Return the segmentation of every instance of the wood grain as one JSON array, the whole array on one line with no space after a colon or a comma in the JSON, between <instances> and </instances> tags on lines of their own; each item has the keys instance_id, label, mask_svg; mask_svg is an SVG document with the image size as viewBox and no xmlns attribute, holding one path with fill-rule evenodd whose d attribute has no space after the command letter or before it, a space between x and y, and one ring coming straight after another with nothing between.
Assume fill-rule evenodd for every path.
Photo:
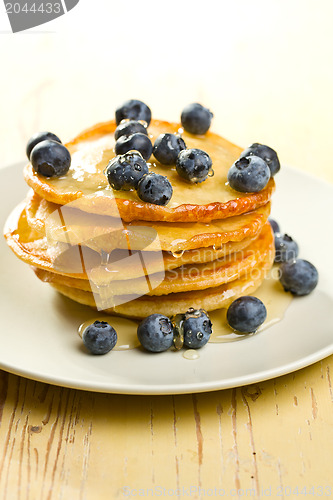
<instances>
[{"instance_id":1,"label":"wood grain","mask_svg":"<svg viewBox=\"0 0 333 500\"><path fill-rule=\"evenodd\" d=\"M230 390L179 396L132 396L97 394L51 386L1 372L0 409L0 498L4 500L99 499L164 496L185 497L204 498L210 495L240 498L250 496L258 498L268 496L286 498L301 489L314 487L318 496L327 496L324 492L333 492L332 472L333 402L331 374L333 362L332 356L303 370L265 382Z\"/></svg>"}]
</instances>

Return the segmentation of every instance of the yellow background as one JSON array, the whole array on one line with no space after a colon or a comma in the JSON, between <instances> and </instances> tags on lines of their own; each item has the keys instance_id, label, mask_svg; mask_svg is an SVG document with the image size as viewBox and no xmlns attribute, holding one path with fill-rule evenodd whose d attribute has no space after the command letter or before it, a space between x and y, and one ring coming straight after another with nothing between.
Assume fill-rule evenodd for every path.
<instances>
[{"instance_id":1,"label":"yellow background","mask_svg":"<svg viewBox=\"0 0 333 500\"><path fill-rule=\"evenodd\" d=\"M185 104L198 101L210 107L215 115L213 129L243 147L253 142L267 143L278 151L282 162L309 171L328 179L332 170L329 147L332 141L333 91L333 37L332 33L333 3L326 0L266 0L206 1L170 0L166 3L143 1L114 2L109 0L82 1L63 18L32 31L11 35L0 34L1 66L0 164L10 163L24 158L25 143L33 132L43 129L52 130L66 140L94 123L112 118L116 105L129 98L140 98L150 106L154 117L177 121ZM43 33L54 28L54 33Z\"/></svg>"}]
</instances>

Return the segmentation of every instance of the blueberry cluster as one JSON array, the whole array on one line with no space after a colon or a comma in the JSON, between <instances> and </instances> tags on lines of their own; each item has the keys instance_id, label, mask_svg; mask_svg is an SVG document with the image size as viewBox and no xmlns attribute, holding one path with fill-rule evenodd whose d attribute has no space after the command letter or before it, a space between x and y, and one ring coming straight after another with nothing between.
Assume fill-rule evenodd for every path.
<instances>
[{"instance_id":1,"label":"blueberry cluster","mask_svg":"<svg viewBox=\"0 0 333 500\"><path fill-rule=\"evenodd\" d=\"M166 133L160 135L154 143L153 154L158 161L164 165L176 165L176 170L180 177L192 183L199 183L205 181L212 170L212 161L210 157L205 151L195 148L187 149L184 140L177 134Z\"/></svg>"},{"instance_id":2,"label":"blueberry cluster","mask_svg":"<svg viewBox=\"0 0 333 500\"><path fill-rule=\"evenodd\" d=\"M203 347L208 341L212 332L212 324L207 312L202 309L196 310L192 308L183 314L178 314L170 318L161 314L153 314L144 319L139 325L137 331L138 338L141 344L147 351L154 352L163 352L174 346L177 351L184 346L189 348L196 349Z\"/></svg>"},{"instance_id":3,"label":"blueberry cluster","mask_svg":"<svg viewBox=\"0 0 333 500\"><path fill-rule=\"evenodd\" d=\"M280 281L285 291L289 291L296 296L301 296L308 295L317 285L319 276L316 268L309 262L302 259L298 259L299 248L297 243L288 234L281 234L279 224L274 220L270 218L270 223L274 233L275 247L275 263L280 264Z\"/></svg>"},{"instance_id":4,"label":"blueberry cluster","mask_svg":"<svg viewBox=\"0 0 333 500\"><path fill-rule=\"evenodd\" d=\"M147 162L152 154L163 165L175 165L177 173L184 179L193 183L203 182L209 175L213 175L211 159L207 153L199 149L187 149L185 142L179 134L164 133L157 137L153 146L148 135L147 128L151 120L151 110L144 102L136 100L128 100L116 109L116 119L117 127L115 131L116 142L115 147L116 158L112 159L105 170L108 181L112 188L116 190L136 190L140 199L146 202L159 205L165 205L170 201L173 192L171 184L165 176L153 172L149 172ZM201 134L207 132L213 115L210 111L199 104L195 103L186 107L183 111L181 116L182 126L192 134Z\"/></svg>"},{"instance_id":5,"label":"blueberry cluster","mask_svg":"<svg viewBox=\"0 0 333 500\"><path fill-rule=\"evenodd\" d=\"M139 342L147 351L154 352L163 352L174 346L177 351L184 346L194 349L198 349L204 346L208 341L212 332L212 324L206 311L202 309L196 310L192 308L185 313L176 315L170 318L161 314L153 314L147 317L138 325L137 334ZM118 338L115 330L108 322L102 321L96 321L85 328L82 334L82 339L84 344L90 353L97 355L105 354L112 350L115 346Z\"/></svg>"},{"instance_id":6,"label":"blueberry cluster","mask_svg":"<svg viewBox=\"0 0 333 500\"><path fill-rule=\"evenodd\" d=\"M111 160L105 170L108 181L111 187L116 190L136 190L140 199L146 202L161 205L166 205L171 199L173 191L170 181L164 176L149 171L146 161L138 150L132 150L122 155L119 155Z\"/></svg>"},{"instance_id":7,"label":"blueberry cluster","mask_svg":"<svg viewBox=\"0 0 333 500\"><path fill-rule=\"evenodd\" d=\"M149 126L151 119L151 110L146 104L138 100L128 100L116 109L115 116L117 127L115 131L115 140L116 138L115 151L116 155L122 155L130 151L138 151L146 161L149 159L153 151L153 146L148 136L147 127Z\"/></svg>"},{"instance_id":8,"label":"blueberry cluster","mask_svg":"<svg viewBox=\"0 0 333 500\"><path fill-rule=\"evenodd\" d=\"M130 100L125 102L117 108L115 117L117 125L115 132L115 152L117 156L110 161L105 170L108 181L111 187L116 190L136 190L139 197L143 201L159 205L165 205L170 201L173 192L171 184L166 177L149 171L147 163L153 152L153 146L149 137L147 128L151 120L151 111L149 107L141 101L135 100Z\"/></svg>"},{"instance_id":9,"label":"blueberry cluster","mask_svg":"<svg viewBox=\"0 0 333 500\"><path fill-rule=\"evenodd\" d=\"M71 164L71 157L67 148L63 146L60 139L54 134L50 132L40 132L33 135L29 140L26 147L26 154L36 172L41 175L47 177L59 177L67 173Z\"/></svg>"},{"instance_id":10,"label":"blueberry cluster","mask_svg":"<svg viewBox=\"0 0 333 500\"><path fill-rule=\"evenodd\" d=\"M158 161L164 165L175 165L177 173L184 179L192 183L200 183L207 179L208 176L213 173L212 168L212 161L209 155L205 151L195 148L187 149L186 144L179 134L174 134L167 133L159 135L154 144L153 154ZM208 109L197 103L192 103L184 108L181 115L181 122L184 129L191 134L201 135L206 133L210 126L213 115Z\"/></svg>"},{"instance_id":11,"label":"blueberry cluster","mask_svg":"<svg viewBox=\"0 0 333 500\"><path fill-rule=\"evenodd\" d=\"M318 271L311 263L305 260L297 258L299 250L297 243L288 235L280 233L280 228L278 223L274 219L269 219L274 234L275 246L275 263L280 264L280 281L285 291L290 292L296 296L302 296L307 295L314 290L318 282ZM267 316L266 308L260 299L250 296L244 296L235 300L229 307L227 313L227 320L230 326L236 331L242 333L254 333L265 320Z\"/></svg>"},{"instance_id":12,"label":"blueberry cluster","mask_svg":"<svg viewBox=\"0 0 333 500\"><path fill-rule=\"evenodd\" d=\"M230 167L228 174L228 180L229 184L234 190L242 192L258 192L265 188L270 178L276 174L280 169L280 164L277 153L273 149L268 146L257 143L256 142L242 152L239 159Z\"/></svg>"}]
</instances>

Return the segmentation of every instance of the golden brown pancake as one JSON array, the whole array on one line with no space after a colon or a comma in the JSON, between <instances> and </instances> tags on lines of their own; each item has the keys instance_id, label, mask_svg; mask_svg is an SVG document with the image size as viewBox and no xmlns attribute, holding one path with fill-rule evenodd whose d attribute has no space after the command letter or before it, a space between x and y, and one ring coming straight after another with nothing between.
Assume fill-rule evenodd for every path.
<instances>
[{"instance_id":1,"label":"golden brown pancake","mask_svg":"<svg viewBox=\"0 0 333 500\"><path fill-rule=\"evenodd\" d=\"M172 253L173 252L163 251L163 266L154 268L154 272L159 272L165 270L173 269L182 265L192 263L203 263L218 259L234 252L237 252L247 247L257 238L257 234L245 237L244 239L238 242L229 241L218 248L210 247ZM27 197L26 208L26 217L28 225L37 232L41 233L41 235L45 235L45 220L60 206L39 198L41 197L32 191ZM112 252L118 256L118 259L125 258L128 250L118 249ZM151 253L149 260L151 265L158 264L159 259ZM128 268L128 278L138 277L133 268ZM128 279L126 274L122 279ZM100 249L95 250L100 252Z\"/></svg>"},{"instance_id":2,"label":"golden brown pancake","mask_svg":"<svg viewBox=\"0 0 333 500\"><path fill-rule=\"evenodd\" d=\"M258 265L255 272L237 279L226 284L202 290L176 293L173 293L159 297L146 295L103 311L108 314L114 314L132 318L144 318L151 314L158 313L170 316L176 314L182 313L192 307L196 309L203 308L208 311L230 306L228 305L239 296L250 295L256 291L264 279L272 265L274 258L274 250ZM69 287L62 285L51 283L54 288L63 295L77 302L96 308L95 298L91 292ZM126 296L124 296L122 301L126 301Z\"/></svg>"},{"instance_id":3,"label":"golden brown pancake","mask_svg":"<svg viewBox=\"0 0 333 500\"><path fill-rule=\"evenodd\" d=\"M199 148L207 152L212 158L215 175L198 184L192 184L182 179L173 167L162 166L152 155L150 159L150 170L168 176L173 188L173 197L166 207L143 202L138 197L135 191L112 191L103 172L108 163L114 156L114 132L116 125L114 120L94 126L79 135L66 145L71 152L72 162L69 172L64 176L57 178L47 178L37 174L29 163L26 167L24 173L26 181L33 190L48 201L62 205L78 200L77 208L92 213L121 217L126 222L136 221L203 222L227 218L249 212L266 204L270 199L275 185L272 177L265 189L258 193L240 193L230 188L227 181L227 174L230 167L239 156L241 149L216 134L209 132L202 136L195 136L186 132L182 135L188 148ZM180 124L153 120L148 130L153 142L159 134L167 132L176 133L180 128Z\"/></svg>"},{"instance_id":4,"label":"golden brown pancake","mask_svg":"<svg viewBox=\"0 0 333 500\"><path fill-rule=\"evenodd\" d=\"M100 265L101 258L99 254L88 247L71 246L64 243L57 243L50 247L46 237L28 225L24 201L11 214L6 223L4 230L8 245L21 260L35 267L55 273L65 274L69 277L82 278L88 279L85 271ZM246 248L254 241L257 235L245 238L240 242L228 242L219 249L210 248L200 248L184 252L176 256L168 252L142 252L144 261L149 263L149 274L171 270L184 265L210 262ZM147 274L145 267L139 267L132 261L127 261L126 266L122 268L122 279L133 279ZM128 251L118 249L112 252L110 261L115 262L124 259L128 256Z\"/></svg>"},{"instance_id":5,"label":"golden brown pancake","mask_svg":"<svg viewBox=\"0 0 333 500\"><path fill-rule=\"evenodd\" d=\"M38 267L54 272L60 272L56 269L67 269L71 276L80 277L84 278L88 276L82 269L79 246L72 247L63 243L59 243L50 247L46 237L41 237L41 234L30 228L27 223L25 211L25 203L23 202L13 210L6 222L4 229L4 235L9 246L18 258L30 265ZM87 248L86 251L86 263L91 267L99 266L100 261L100 256L95 252Z\"/></svg>"},{"instance_id":6,"label":"golden brown pancake","mask_svg":"<svg viewBox=\"0 0 333 500\"><path fill-rule=\"evenodd\" d=\"M266 260L268 255L272 254L274 243L272 230L270 224L266 223L258 238L248 247L244 250L212 262L201 264L189 264L166 272L164 276L149 275L149 283L159 283L157 287L150 290L147 295L159 296L174 293L206 289L230 282L241 276L250 274L252 270L258 267L262 261ZM147 278L142 278L122 280L117 279L117 275L112 279L111 273L99 268L98 285L106 285L112 288L112 294L117 295L133 294L138 295L145 294L147 289ZM91 282L87 279L78 279L36 268L34 270L38 278L45 282L57 284L86 291L92 291Z\"/></svg>"},{"instance_id":7,"label":"golden brown pancake","mask_svg":"<svg viewBox=\"0 0 333 500\"><path fill-rule=\"evenodd\" d=\"M46 178L37 174L30 164L25 168L25 178L32 190L27 199L10 216L5 227L5 236L10 247L18 257L33 267L36 274L41 280L49 283L61 293L80 303L104 309L106 313L141 318L156 313L170 315L186 311L191 307L212 310L227 306L239 296L253 293L259 286L272 265L274 257L274 241L271 227L267 221L270 210L270 199L275 186L273 178L260 193L239 193L230 188L226 178L229 168L240 155L241 149L211 132L199 137L183 132L186 147L204 149L213 159L214 176L199 184L192 184L179 177L174 166L163 166L152 156L149 162L149 170L168 176L173 188L173 197L166 207L142 202L134 191L112 191L103 170L114 156L114 139L115 121L95 125L66 145L71 152L72 162L68 175L57 178ZM153 143L159 133L178 133L180 124L153 120L148 130ZM106 295L111 288L111 301Z\"/></svg>"},{"instance_id":8,"label":"golden brown pancake","mask_svg":"<svg viewBox=\"0 0 333 500\"><path fill-rule=\"evenodd\" d=\"M229 242L237 242L258 235L269 215L270 209L269 203L249 213L220 220L214 220L210 224L198 222L190 223L136 221L123 224L121 219L84 212L75 208L76 202L64 206L53 204L34 195L29 197L27 207L27 214L29 225L44 234L46 233L49 241L68 243L73 245L82 244L96 250L110 252L115 249L130 249L134 250L179 252L199 248L214 246L218 248Z\"/></svg>"}]
</instances>

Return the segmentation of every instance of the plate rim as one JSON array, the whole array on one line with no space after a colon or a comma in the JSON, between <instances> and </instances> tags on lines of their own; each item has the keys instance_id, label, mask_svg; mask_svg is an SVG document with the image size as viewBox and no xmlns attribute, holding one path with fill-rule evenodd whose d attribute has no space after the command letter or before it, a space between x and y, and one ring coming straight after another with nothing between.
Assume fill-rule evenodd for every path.
<instances>
[{"instance_id":1,"label":"plate rim","mask_svg":"<svg viewBox=\"0 0 333 500\"><path fill-rule=\"evenodd\" d=\"M230 379L224 379L226 383L221 383L221 379L213 382L195 384L195 383L179 385L181 386L169 385L165 389L163 385L149 385L149 390L145 390L143 385L137 385L134 389L126 388L126 386L119 384L113 384L112 388L109 383L101 383L98 388L95 384L85 384L78 379L74 385L64 378L56 378L40 377L25 370L16 370L0 361L0 369L17 376L21 376L30 380L66 388L99 393L133 395L157 395L161 396L166 395L175 395L210 392L235 388L249 385L281 377L300 370L318 362L333 354L333 344L317 351L295 362L285 364L273 369L254 373L245 377L234 377Z\"/></svg>"},{"instance_id":2,"label":"plate rim","mask_svg":"<svg viewBox=\"0 0 333 500\"><path fill-rule=\"evenodd\" d=\"M283 376L307 367L333 354L333 338L332 343L306 356L288 363L282 364L274 368L230 378L225 378L207 382L200 382L182 383L178 385L162 384L147 385L141 384L132 385L100 381L97 385L96 382L90 384L86 381L78 378L57 377L38 374L32 370L16 367L0 359L0 369L12 374L40 382L67 388L92 392L135 395L173 395L196 393L201 393L234 388L247 385L266 381L274 378ZM308 181L314 180L326 187L332 188L333 185L322 178L296 168L283 165L283 169L289 170L298 175L306 177ZM0 177L6 172L21 168L27 163L23 161L0 168ZM7 201L3 204L7 207Z\"/></svg>"}]
</instances>

